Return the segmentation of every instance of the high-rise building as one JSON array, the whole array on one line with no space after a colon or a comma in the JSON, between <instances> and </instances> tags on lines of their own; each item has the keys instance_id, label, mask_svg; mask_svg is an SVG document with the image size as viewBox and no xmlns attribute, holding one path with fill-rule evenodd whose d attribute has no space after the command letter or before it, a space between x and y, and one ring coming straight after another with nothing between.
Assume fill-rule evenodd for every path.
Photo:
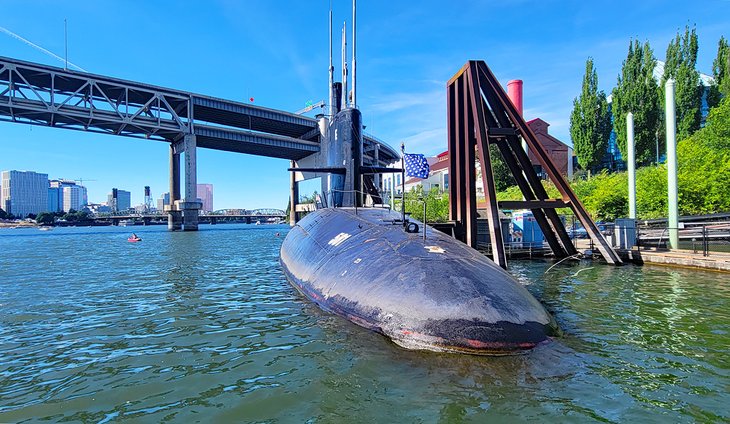
<instances>
[{"instance_id":1,"label":"high-rise building","mask_svg":"<svg viewBox=\"0 0 730 424\"><path fill-rule=\"evenodd\" d=\"M57 212L62 211L63 207L63 192L62 188L58 187L48 187L48 201L47 212Z\"/></svg>"},{"instance_id":2,"label":"high-rise building","mask_svg":"<svg viewBox=\"0 0 730 424\"><path fill-rule=\"evenodd\" d=\"M113 188L111 193L108 196L108 205L113 212L123 212L129 210L131 207L131 192L114 188Z\"/></svg>"},{"instance_id":3,"label":"high-rise building","mask_svg":"<svg viewBox=\"0 0 730 424\"><path fill-rule=\"evenodd\" d=\"M78 211L83 209L88 203L87 188L77 184L75 180L56 179L49 181L48 210L53 212L60 211L68 212L72 210Z\"/></svg>"},{"instance_id":4,"label":"high-rise building","mask_svg":"<svg viewBox=\"0 0 730 424\"><path fill-rule=\"evenodd\" d=\"M84 208L87 203L86 198L87 200L86 188L82 186L74 184L74 185L65 186L62 188L63 192L63 211L68 212L72 210L78 211Z\"/></svg>"},{"instance_id":5,"label":"high-rise building","mask_svg":"<svg viewBox=\"0 0 730 424\"><path fill-rule=\"evenodd\" d=\"M202 204L201 210L207 212L213 212L213 184L197 184L197 197Z\"/></svg>"},{"instance_id":6,"label":"high-rise building","mask_svg":"<svg viewBox=\"0 0 730 424\"><path fill-rule=\"evenodd\" d=\"M37 214L46 211L48 207L48 175L31 171L23 171L11 170L2 172L2 187L0 195L0 205L5 211L18 217L24 217L30 214Z\"/></svg>"},{"instance_id":7,"label":"high-rise building","mask_svg":"<svg viewBox=\"0 0 730 424\"><path fill-rule=\"evenodd\" d=\"M170 203L170 197L169 193L163 193L157 201L157 208L158 212L163 212L164 210L164 206L169 205Z\"/></svg>"},{"instance_id":8,"label":"high-rise building","mask_svg":"<svg viewBox=\"0 0 730 424\"><path fill-rule=\"evenodd\" d=\"M152 200L151 195L150 186L145 186L144 189L144 205L143 203L144 208L144 212L148 212L151 210L152 206Z\"/></svg>"}]
</instances>

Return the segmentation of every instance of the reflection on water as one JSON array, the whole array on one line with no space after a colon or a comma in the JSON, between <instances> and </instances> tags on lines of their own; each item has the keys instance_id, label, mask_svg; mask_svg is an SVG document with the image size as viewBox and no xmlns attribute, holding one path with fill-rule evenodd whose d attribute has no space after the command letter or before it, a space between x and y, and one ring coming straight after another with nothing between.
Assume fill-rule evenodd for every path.
<instances>
[{"instance_id":1,"label":"reflection on water","mask_svg":"<svg viewBox=\"0 0 730 424\"><path fill-rule=\"evenodd\" d=\"M683 422L729 420L728 373L730 275L700 272L645 266L615 268L587 262L564 263L547 272L550 262L512 262L512 272L552 311L566 335L523 356L497 358L405 351L378 335L322 312L297 294L285 281L278 263L278 250L286 227L235 225L204 226L198 233L168 233L163 226L140 228L143 243L127 243L124 228L56 229L52 232L0 229L0 397L0 422L50 421L237 422L484 422L489 419L536 421Z\"/></svg>"}]
</instances>

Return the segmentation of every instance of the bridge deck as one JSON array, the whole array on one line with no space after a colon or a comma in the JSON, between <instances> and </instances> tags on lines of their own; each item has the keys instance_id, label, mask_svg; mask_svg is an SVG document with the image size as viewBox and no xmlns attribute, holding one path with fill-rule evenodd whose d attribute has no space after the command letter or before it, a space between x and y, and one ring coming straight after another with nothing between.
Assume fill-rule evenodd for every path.
<instances>
[{"instance_id":1,"label":"bridge deck","mask_svg":"<svg viewBox=\"0 0 730 424\"><path fill-rule=\"evenodd\" d=\"M180 139L187 133L193 132L197 137L199 147L226 151L297 160L319 151L319 135L315 119L283 111L163 87L8 58L0 56L0 120L172 142ZM372 151L375 144L381 145L380 162L387 165L400 157L394 149L371 136L365 136L365 151Z\"/></svg>"}]
</instances>

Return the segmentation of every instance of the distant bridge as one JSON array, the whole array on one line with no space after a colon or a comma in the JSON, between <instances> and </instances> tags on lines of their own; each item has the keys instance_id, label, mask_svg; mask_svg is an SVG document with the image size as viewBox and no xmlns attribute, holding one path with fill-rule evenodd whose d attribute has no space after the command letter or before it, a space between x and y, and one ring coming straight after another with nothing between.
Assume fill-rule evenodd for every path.
<instances>
[{"instance_id":1,"label":"distant bridge","mask_svg":"<svg viewBox=\"0 0 730 424\"><path fill-rule=\"evenodd\" d=\"M37 125L162 141L170 144L170 206L167 210L170 230L196 230L198 220L196 147L286 159L299 160L319 152L321 132L318 120L283 111L115 78L70 70L0 56L0 121ZM400 157L394 149L371 136L364 135L364 165L377 167L386 166ZM184 198L180 191L180 153L185 153L184 170L185 177Z\"/></svg>"},{"instance_id":2,"label":"distant bridge","mask_svg":"<svg viewBox=\"0 0 730 424\"><path fill-rule=\"evenodd\" d=\"M210 214L198 215L199 222L209 222L214 223L232 221L244 221L248 223L263 221L280 220L284 220L287 216L285 211L277 209L262 209L248 210L242 209L237 212L231 213L219 213L226 210L218 211ZM137 213L133 214L115 214L95 216L93 219L98 222L110 222L114 225L120 225L120 223L137 223L148 224L167 219L167 215L158 213Z\"/></svg>"}]
</instances>

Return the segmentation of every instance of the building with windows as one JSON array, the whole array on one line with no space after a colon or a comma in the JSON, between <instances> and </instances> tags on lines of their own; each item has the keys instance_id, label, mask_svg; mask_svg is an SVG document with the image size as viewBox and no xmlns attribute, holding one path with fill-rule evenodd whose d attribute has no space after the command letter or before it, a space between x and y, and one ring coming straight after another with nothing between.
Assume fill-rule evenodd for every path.
<instances>
[{"instance_id":1,"label":"building with windows","mask_svg":"<svg viewBox=\"0 0 730 424\"><path fill-rule=\"evenodd\" d=\"M213 212L213 184L197 184L197 196L198 200L202 203L201 211L206 212Z\"/></svg>"},{"instance_id":2,"label":"building with windows","mask_svg":"<svg viewBox=\"0 0 730 424\"><path fill-rule=\"evenodd\" d=\"M108 194L108 199L107 204L110 208L112 212L123 212L128 211L131 207L131 192L124 190L113 188L111 193Z\"/></svg>"},{"instance_id":3,"label":"building with windows","mask_svg":"<svg viewBox=\"0 0 730 424\"><path fill-rule=\"evenodd\" d=\"M76 211L82 210L88 203L87 188L78 184L73 180L55 179L49 181L48 196L48 211L53 212L57 212L61 211L68 212L72 209Z\"/></svg>"},{"instance_id":4,"label":"building with windows","mask_svg":"<svg viewBox=\"0 0 730 424\"><path fill-rule=\"evenodd\" d=\"M63 193L63 211L68 212L72 210L79 211L85 207L87 203L87 191L85 187L76 184L72 185L62 187Z\"/></svg>"},{"instance_id":5,"label":"building with windows","mask_svg":"<svg viewBox=\"0 0 730 424\"><path fill-rule=\"evenodd\" d=\"M158 212L162 212L164 211L164 207L170 204L170 197L169 193L163 193L157 200L157 210Z\"/></svg>"},{"instance_id":6,"label":"building with windows","mask_svg":"<svg viewBox=\"0 0 730 424\"><path fill-rule=\"evenodd\" d=\"M526 123L535 135L539 143L548 155L560 174L568 178L572 178L574 161L574 155L572 147L553 136L549 134L548 128L550 124L540 118L535 118ZM537 174L546 179L547 175L540 162L532 150L528 150L528 156Z\"/></svg>"},{"instance_id":7,"label":"building with windows","mask_svg":"<svg viewBox=\"0 0 730 424\"><path fill-rule=\"evenodd\" d=\"M0 205L7 213L12 214L17 217L25 217L31 214L36 215L47 210L48 206L48 175L31 171L24 171L11 170L2 172L1 177L2 181L0 193Z\"/></svg>"}]
</instances>

